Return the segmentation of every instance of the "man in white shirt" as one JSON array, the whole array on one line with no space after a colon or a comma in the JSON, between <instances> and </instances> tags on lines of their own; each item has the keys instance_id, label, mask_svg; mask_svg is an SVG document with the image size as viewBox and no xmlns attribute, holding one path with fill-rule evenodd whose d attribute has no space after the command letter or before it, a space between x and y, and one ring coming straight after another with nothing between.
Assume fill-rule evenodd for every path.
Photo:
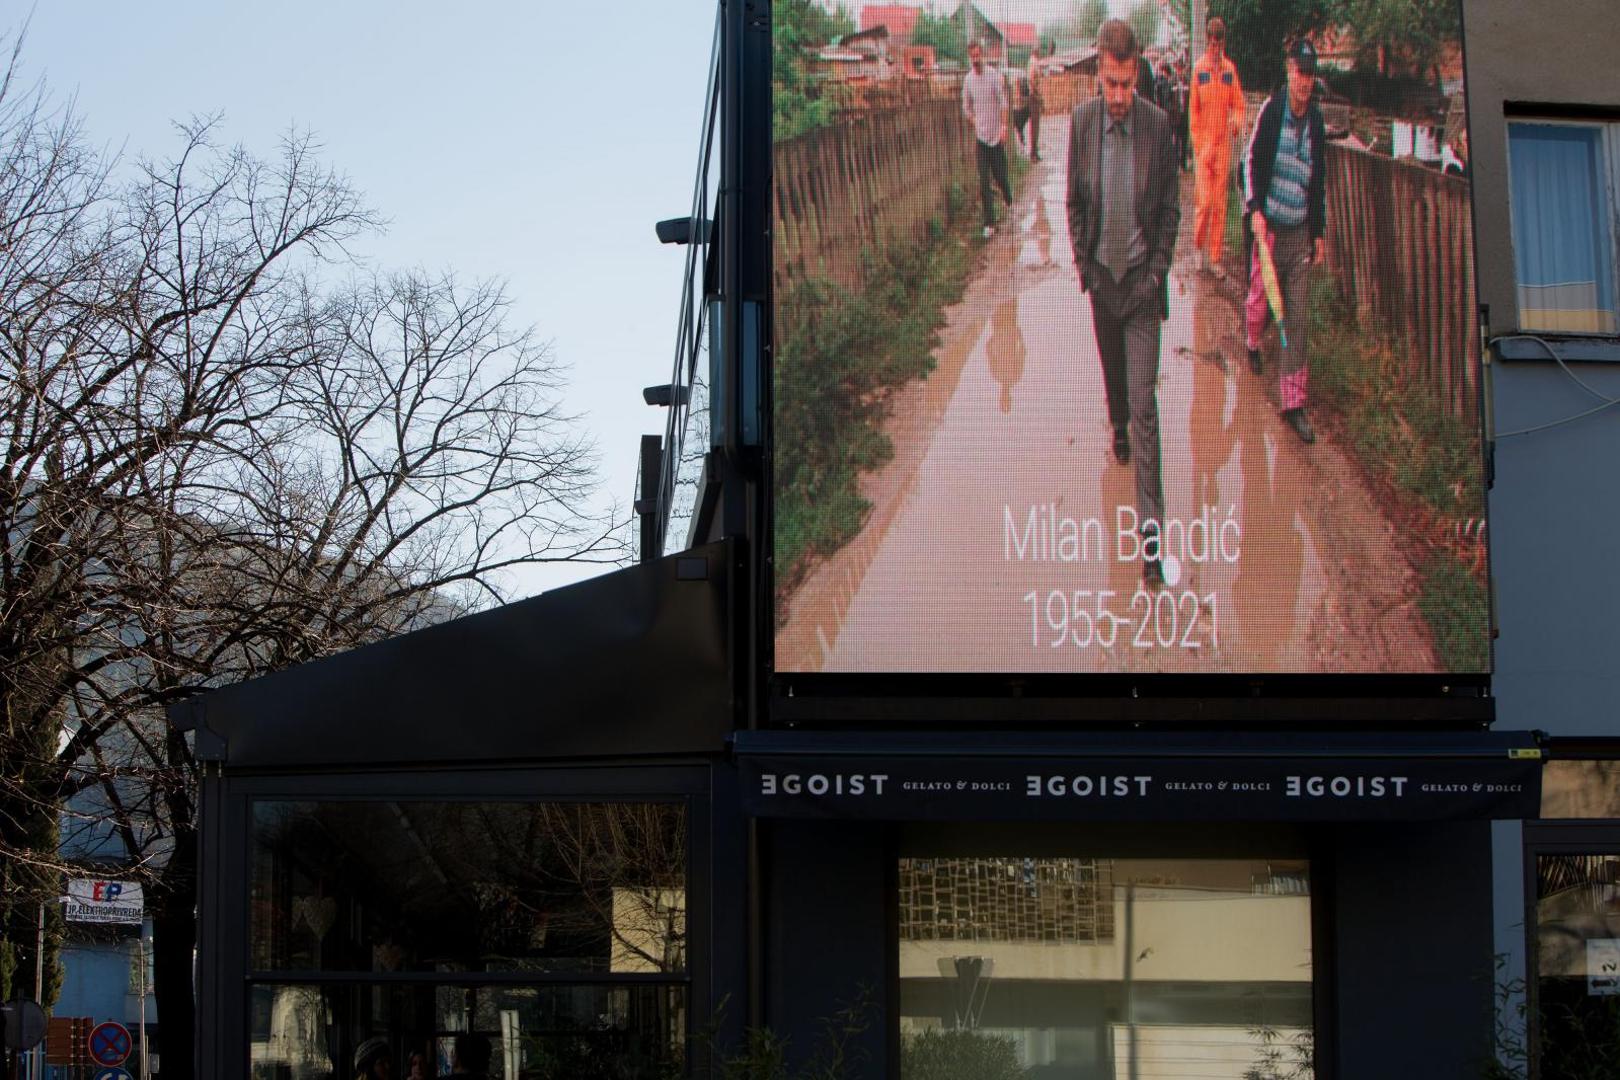
<instances>
[{"instance_id":1,"label":"man in white shirt","mask_svg":"<svg viewBox=\"0 0 1620 1080\"><path fill-rule=\"evenodd\" d=\"M963 109L974 130L984 232L987 239L994 234L994 217L992 177L1000 188L1005 205L1011 206L1010 184L1005 142L1008 131L1009 100L1005 84L999 72L986 68L981 45L972 43L968 52L971 68L963 83Z\"/></svg>"}]
</instances>

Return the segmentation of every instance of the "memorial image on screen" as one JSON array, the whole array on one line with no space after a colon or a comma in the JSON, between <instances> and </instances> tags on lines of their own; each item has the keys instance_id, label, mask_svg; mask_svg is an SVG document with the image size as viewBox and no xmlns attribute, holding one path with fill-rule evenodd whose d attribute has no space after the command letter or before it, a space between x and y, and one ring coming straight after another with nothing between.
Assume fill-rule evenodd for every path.
<instances>
[{"instance_id":1,"label":"memorial image on screen","mask_svg":"<svg viewBox=\"0 0 1620 1080\"><path fill-rule=\"evenodd\" d=\"M778 672L1483 673L1489 670L1489 617L1477 312L1460 9L1432 0L1282 4L1210 0L1200 27L1178 0L993 0L915 4L780 0L773 2L772 326L775 667Z\"/></svg>"}]
</instances>

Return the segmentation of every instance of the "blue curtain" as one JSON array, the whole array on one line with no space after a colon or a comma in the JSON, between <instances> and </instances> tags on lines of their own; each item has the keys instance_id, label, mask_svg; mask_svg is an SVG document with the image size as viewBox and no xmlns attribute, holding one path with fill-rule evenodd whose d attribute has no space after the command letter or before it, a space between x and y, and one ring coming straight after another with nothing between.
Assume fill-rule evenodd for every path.
<instances>
[{"instance_id":1,"label":"blue curtain","mask_svg":"<svg viewBox=\"0 0 1620 1080\"><path fill-rule=\"evenodd\" d=\"M1598 128L1513 122L1509 129L1510 177L1517 284L1535 287L1595 283L1598 307L1612 310L1612 241L1605 225L1600 166L1601 132Z\"/></svg>"}]
</instances>

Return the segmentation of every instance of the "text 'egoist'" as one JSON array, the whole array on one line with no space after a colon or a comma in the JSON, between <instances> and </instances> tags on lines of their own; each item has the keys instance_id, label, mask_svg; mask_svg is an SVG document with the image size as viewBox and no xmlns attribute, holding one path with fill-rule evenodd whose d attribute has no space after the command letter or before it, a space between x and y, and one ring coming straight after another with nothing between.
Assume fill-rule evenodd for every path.
<instances>
[{"instance_id":1,"label":"text 'egoist'","mask_svg":"<svg viewBox=\"0 0 1620 1080\"><path fill-rule=\"evenodd\" d=\"M1026 797L1145 797L1152 782L1152 776L1126 776L1122 775L1036 776L1026 776Z\"/></svg>"},{"instance_id":2,"label":"text 'egoist'","mask_svg":"<svg viewBox=\"0 0 1620 1080\"><path fill-rule=\"evenodd\" d=\"M1408 778L1403 776L1342 776L1290 776L1286 777L1285 794L1291 798L1330 797L1338 798L1359 797L1365 798L1404 797Z\"/></svg>"},{"instance_id":3,"label":"text 'egoist'","mask_svg":"<svg viewBox=\"0 0 1620 1080\"><path fill-rule=\"evenodd\" d=\"M868 794L883 795L888 774L787 774L763 773L760 777L760 791L762 795L796 795L807 793L811 795L849 795L856 796Z\"/></svg>"}]
</instances>

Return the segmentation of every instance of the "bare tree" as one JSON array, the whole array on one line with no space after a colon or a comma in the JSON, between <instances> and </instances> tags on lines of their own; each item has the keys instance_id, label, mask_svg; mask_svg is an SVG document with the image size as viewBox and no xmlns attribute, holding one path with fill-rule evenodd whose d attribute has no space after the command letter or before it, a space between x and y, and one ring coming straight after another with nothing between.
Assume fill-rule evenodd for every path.
<instances>
[{"instance_id":1,"label":"bare tree","mask_svg":"<svg viewBox=\"0 0 1620 1080\"><path fill-rule=\"evenodd\" d=\"M63 862L54 830L60 808L71 827L114 837L149 884L166 1076L191 1077L191 965L197 873L195 763L186 741L162 724L163 706L194 692L362 644L500 599L503 571L544 561L620 559L616 513L587 513L595 469L591 447L557 403L561 371L547 347L513 327L502 288L423 274L364 274L347 246L379 222L344 178L322 166L308 136L289 136L270 160L216 142L209 120L180 126L178 154L117 170L87 151L70 109L53 110L43 88L20 89L15 51L0 91L0 724L0 862L31 871L7 874L0 900L0 938L13 943Z\"/></svg>"}]
</instances>

